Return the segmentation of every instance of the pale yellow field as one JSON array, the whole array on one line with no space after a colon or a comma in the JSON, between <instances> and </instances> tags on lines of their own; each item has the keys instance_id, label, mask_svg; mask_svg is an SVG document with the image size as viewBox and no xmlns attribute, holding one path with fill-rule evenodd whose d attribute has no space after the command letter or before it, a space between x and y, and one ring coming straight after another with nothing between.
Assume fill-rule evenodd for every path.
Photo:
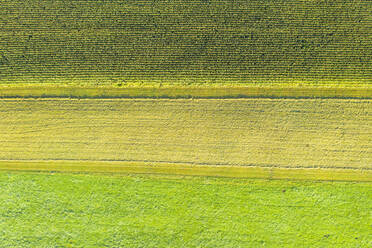
<instances>
[{"instance_id":1,"label":"pale yellow field","mask_svg":"<svg viewBox=\"0 0 372 248\"><path fill-rule=\"evenodd\" d=\"M295 167L348 168L372 169L372 100L338 100L334 99L302 100L279 99L181 100L140 100L120 99L114 100L92 99L79 100L63 99L28 100L16 99L0 100L0 160L66 160L148 162L153 164L168 163L178 164Z\"/></svg>"}]
</instances>

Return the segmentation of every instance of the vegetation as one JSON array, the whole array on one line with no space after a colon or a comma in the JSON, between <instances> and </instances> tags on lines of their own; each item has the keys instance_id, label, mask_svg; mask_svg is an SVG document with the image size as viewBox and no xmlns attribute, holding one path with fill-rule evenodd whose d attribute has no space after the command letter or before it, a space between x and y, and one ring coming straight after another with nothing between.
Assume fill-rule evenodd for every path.
<instances>
[{"instance_id":1,"label":"vegetation","mask_svg":"<svg viewBox=\"0 0 372 248\"><path fill-rule=\"evenodd\" d=\"M359 99L372 99L372 89L367 86L361 87L357 84L349 85L348 87L319 85L315 86L297 86L293 84L287 86L284 83L280 85L268 86L258 86L220 85L207 84L200 86L180 86L170 85L165 87L154 84L148 84L144 85L134 84L133 86L115 87L109 86L99 87L79 86L31 85L15 86L13 85L0 87L0 98L96 98L169 98L173 99L178 98L211 98L215 99L234 98L320 98Z\"/></svg>"},{"instance_id":2,"label":"vegetation","mask_svg":"<svg viewBox=\"0 0 372 248\"><path fill-rule=\"evenodd\" d=\"M372 102L368 100L349 100L329 99L311 100L279 99L225 99L221 100L205 99L174 100L166 99L86 99L82 100L56 99L37 100L33 99L2 99L0 103L0 139L1 145L0 160L44 160L117 161L181 164L237 166L287 167L296 168L342 168L371 169L372 161L372 127L371 122Z\"/></svg>"},{"instance_id":3,"label":"vegetation","mask_svg":"<svg viewBox=\"0 0 372 248\"><path fill-rule=\"evenodd\" d=\"M96 0L0 0L0 99L0 133L0 247L339 247L365 247L370 246L372 166L372 73L370 22L371 5L368 1L324 0L305 1L289 0L240 0L118 1Z\"/></svg>"},{"instance_id":4,"label":"vegetation","mask_svg":"<svg viewBox=\"0 0 372 248\"><path fill-rule=\"evenodd\" d=\"M0 172L0 179L0 238L2 247L134 247L306 247L367 247L370 243L370 208L372 204L371 183L317 182L274 180L261 180L227 179L207 177L196 177L114 176L92 175L14 173Z\"/></svg>"},{"instance_id":5,"label":"vegetation","mask_svg":"<svg viewBox=\"0 0 372 248\"><path fill-rule=\"evenodd\" d=\"M146 84L153 82L171 84L256 83L263 84L277 82L310 81L314 84L322 84L329 81L344 84L351 82L358 82L371 85L371 38L369 30L371 5L365 0L304 1L290 0L248 1L244 0L232 1L202 0L190 1L186 0L174 1L107 1L101 0L75 1L53 0L1 0L0 5L0 84L28 83L42 84L66 82L93 86L102 85L122 85L142 82Z\"/></svg>"}]
</instances>

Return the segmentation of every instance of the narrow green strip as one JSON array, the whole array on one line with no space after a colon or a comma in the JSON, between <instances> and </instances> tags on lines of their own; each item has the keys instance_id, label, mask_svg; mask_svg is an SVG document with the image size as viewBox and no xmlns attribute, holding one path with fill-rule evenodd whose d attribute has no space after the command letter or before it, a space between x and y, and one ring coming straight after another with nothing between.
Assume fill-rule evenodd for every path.
<instances>
[{"instance_id":1,"label":"narrow green strip","mask_svg":"<svg viewBox=\"0 0 372 248\"><path fill-rule=\"evenodd\" d=\"M221 177L244 178L279 179L310 180L339 181L359 181L372 182L372 170L342 169L286 168L270 167L253 167L231 166L206 166L182 164L162 163L132 162L82 161L0 161L0 170L23 171L54 172L94 173L122 173L145 174L159 174L197 176L210 176Z\"/></svg>"},{"instance_id":2,"label":"narrow green strip","mask_svg":"<svg viewBox=\"0 0 372 248\"><path fill-rule=\"evenodd\" d=\"M332 87L261 87L257 86L235 87L172 87L82 87L50 86L42 87L38 86L30 87L0 87L0 97L5 98L45 97L46 98L60 97L83 98L251 98L255 97L278 98L345 98L372 99L372 88L354 88Z\"/></svg>"}]
</instances>

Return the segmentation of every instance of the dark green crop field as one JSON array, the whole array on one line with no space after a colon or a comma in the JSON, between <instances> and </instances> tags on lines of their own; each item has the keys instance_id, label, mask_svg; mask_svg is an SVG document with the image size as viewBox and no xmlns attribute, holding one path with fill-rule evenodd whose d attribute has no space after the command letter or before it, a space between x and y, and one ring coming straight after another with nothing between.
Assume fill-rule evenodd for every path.
<instances>
[{"instance_id":1,"label":"dark green crop field","mask_svg":"<svg viewBox=\"0 0 372 248\"><path fill-rule=\"evenodd\" d=\"M52 174L0 172L0 247L195 247L347 247L370 247L371 211L372 199L371 183L319 182L275 180L262 180L230 179L203 177L182 177L128 176Z\"/></svg>"},{"instance_id":2,"label":"dark green crop field","mask_svg":"<svg viewBox=\"0 0 372 248\"><path fill-rule=\"evenodd\" d=\"M52 83L96 85L124 85L128 83L153 83L208 84L218 82L261 83L276 82L309 81L316 84L323 82L334 82L346 85L351 82L369 85L372 77L371 70L371 4L367 1L324 0L304 1L285 0L251 1L242 0L234 1L199 0L195 1L182 0L176 1L139 1L135 0L117 1L90 0L86 1L36 0L0 0L0 84L29 83Z\"/></svg>"}]
</instances>

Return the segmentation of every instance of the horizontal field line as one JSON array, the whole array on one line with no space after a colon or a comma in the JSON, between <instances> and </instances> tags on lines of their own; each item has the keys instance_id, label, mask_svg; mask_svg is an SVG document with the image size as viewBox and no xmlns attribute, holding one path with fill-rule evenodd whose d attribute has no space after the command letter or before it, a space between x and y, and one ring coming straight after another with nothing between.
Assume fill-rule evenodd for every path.
<instances>
[{"instance_id":1,"label":"horizontal field line","mask_svg":"<svg viewBox=\"0 0 372 248\"><path fill-rule=\"evenodd\" d=\"M186 96L179 96L175 97L171 96L163 96L159 97L155 96L137 96L133 97L129 96L96 96L92 97L80 96L65 96L51 95L49 96L0 96L0 99L52 99L57 98L66 100L71 99L193 99L191 98L198 99L212 99L210 100L217 99L329 99L352 100L368 100L372 99L372 95L371 97L309 97L303 96L299 97L283 96L279 97L273 96L230 96L216 97L210 96L212 97Z\"/></svg>"},{"instance_id":2,"label":"horizontal field line","mask_svg":"<svg viewBox=\"0 0 372 248\"><path fill-rule=\"evenodd\" d=\"M155 160L136 160L114 159L102 159L98 160L84 159L70 159L66 158L42 159L23 159L19 158L15 159L0 159L0 164L3 162L11 162L15 161L30 162L44 162L50 163L59 162L70 162L77 163L81 162L102 163L110 163L110 162L119 164L120 163L135 163L152 164L156 164L160 165L165 164L195 166L201 166L208 167L206 166L215 167L249 167L272 168L295 169L319 169L342 170L363 170L372 171L372 168L368 167L350 167L346 166L340 167L327 167L314 165L312 166L290 166L274 164L251 164L215 163L200 162L184 161L177 161Z\"/></svg>"},{"instance_id":3,"label":"horizontal field line","mask_svg":"<svg viewBox=\"0 0 372 248\"><path fill-rule=\"evenodd\" d=\"M181 163L162 163L130 161L117 161L59 160L2 160L0 163L0 170L7 171L12 171L47 172L52 173L56 172L65 173L99 173L122 174L159 174L168 175L191 176L227 177L236 178L277 179L294 180L331 181L345 181L372 182L372 171L368 169L320 168L293 168L273 167L251 166L223 166L201 165Z\"/></svg>"},{"instance_id":4,"label":"horizontal field line","mask_svg":"<svg viewBox=\"0 0 372 248\"><path fill-rule=\"evenodd\" d=\"M51 86L39 87L17 87L0 87L0 98L52 98L103 99L131 99L135 98L166 99L225 99L261 98L278 99L372 99L372 88L361 88L357 87L353 88L327 87L255 87L251 86L243 87L189 87L139 87L55 87Z\"/></svg>"}]
</instances>

